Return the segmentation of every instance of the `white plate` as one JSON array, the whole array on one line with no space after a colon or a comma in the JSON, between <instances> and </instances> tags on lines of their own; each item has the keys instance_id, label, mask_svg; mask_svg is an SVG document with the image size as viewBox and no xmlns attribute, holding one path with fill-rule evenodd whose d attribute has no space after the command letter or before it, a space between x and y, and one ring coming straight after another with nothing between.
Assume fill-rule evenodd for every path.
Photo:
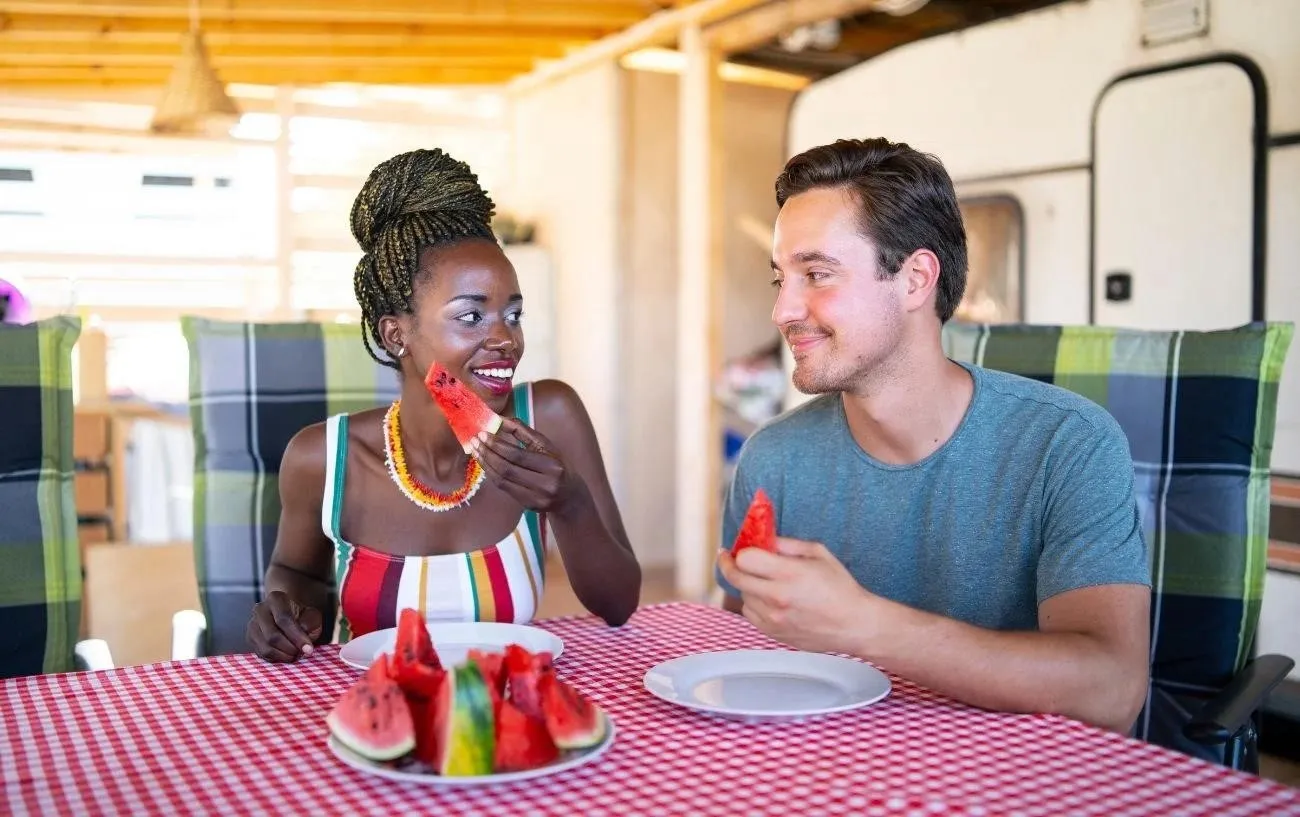
<instances>
[{"instance_id":1,"label":"white plate","mask_svg":"<svg viewBox=\"0 0 1300 817\"><path fill-rule=\"evenodd\" d=\"M647 690L661 699L690 709L733 718L759 720L797 718L822 715L864 707L885 698L892 689L888 676L866 663L827 654L781 650L742 650L695 654L661 663L645 674L644 683Z\"/></svg>"},{"instance_id":2,"label":"white plate","mask_svg":"<svg viewBox=\"0 0 1300 817\"><path fill-rule=\"evenodd\" d=\"M563 642L559 637L539 628L525 625L491 622L428 622L427 627L436 652L444 666L454 666L463 662L469 650L475 648L491 652L501 652L511 643L517 644L533 653L549 651L555 661L563 651ZM396 637L396 628L388 628L366 634L350 641L341 648L338 657L350 666L367 670L380 654L392 653Z\"/></svg>"},{"instance_id":3,"label":"white plate","mask_svg":"<svg viewBox=\"0 0 1300 817\"><path fill-rule=\"evenodd\" d=\"M557 774L592 762L602 755L614 741L615 733L614 720L606 715L607 730L604 741L588 749L565 753L554 763L533 770L476 776L448 777L421 771L404 771L389 764L372 761L362 757L346 747L331 735L327 742L332 753L347 765L363 772L394 780L434 785L455 786L513 782Z\"/></svg>"}]
</instances>

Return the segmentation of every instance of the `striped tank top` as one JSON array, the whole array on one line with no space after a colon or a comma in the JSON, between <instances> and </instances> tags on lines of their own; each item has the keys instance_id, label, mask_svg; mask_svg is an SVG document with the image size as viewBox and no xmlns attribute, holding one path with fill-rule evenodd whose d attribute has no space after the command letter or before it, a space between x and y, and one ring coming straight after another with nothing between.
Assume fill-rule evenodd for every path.
<instances>
[{"instance_id":1,"label":"striped tank top","mask_svg":"<svg viewBox=\"0 0 1300 817\"><path fill-rule=\"evenodd\" d=\"M335 576L338 598L333 642L343 643L372 631L396 626L398 611L411 606L419 610L428 621L485 621L527 623L535 615L544 589L546 544L544 517L526 509L512 532L495 545L471 552L426 556L397 556L345 541L340 533L347 454L348 415L338 413L327 420L327 466L321 526L335 548ZM531 427L532 384L519 384L514 391L515 417Z\"/></svg>"}]
</instances>

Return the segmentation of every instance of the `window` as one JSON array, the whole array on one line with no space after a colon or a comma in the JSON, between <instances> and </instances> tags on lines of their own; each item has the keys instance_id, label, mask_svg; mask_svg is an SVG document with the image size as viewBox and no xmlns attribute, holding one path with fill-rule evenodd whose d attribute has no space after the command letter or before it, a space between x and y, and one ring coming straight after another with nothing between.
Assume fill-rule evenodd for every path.
<instances>
[{"instance_id":1,"label":"window","mask_svg":"<svg viewBox=\"0 0 1300 817\"><path fill-rule=\"evenodd\" d=\"M967 235L969 268L965 295L954 317L961 321L988 323L1012 323L1023 321L1023 214L1018 201L1010 196L1001 195L967 199L959 203Z\"/></svg>"}]
</instances>

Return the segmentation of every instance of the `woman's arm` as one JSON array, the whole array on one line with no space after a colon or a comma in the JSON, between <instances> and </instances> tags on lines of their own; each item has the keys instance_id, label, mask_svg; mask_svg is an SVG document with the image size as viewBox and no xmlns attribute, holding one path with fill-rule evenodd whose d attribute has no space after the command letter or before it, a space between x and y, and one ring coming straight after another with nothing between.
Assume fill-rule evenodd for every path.
<instances>
[{"instance_id":1,"label":"woman's arm","mask_svg":"<svg viewBox=\"0 0 1300 817\"><path fill-rule=\"evenodd\" d=\"M279 491L282 505L276 544L264 581L264 601L254 607L248 630L249 641L258 653L269 660L291 661L310 650L310 645L330 638L325 622L332 619L332 545L322 530L320 522L324 488L326 452L324 425L318 424L304 429L292 438L283 457L279 474Z\"/></svg>"},{"instance_id":2,"label":"woman's arm","mask_svg":"<svg viewBox=\"0 0 1300 817\"><path fill-rule=\"evenodd\" d=\"M549 516L572 587L583 605L615 627L623 624L639 606L641 579L640 568L627 536L609 481L593 426L580 398L570 386L558 380L542 380L533 386L537 430L551 439L560 451L565 463L580 479L571 498Z\"/></svg>"}]
</instances>

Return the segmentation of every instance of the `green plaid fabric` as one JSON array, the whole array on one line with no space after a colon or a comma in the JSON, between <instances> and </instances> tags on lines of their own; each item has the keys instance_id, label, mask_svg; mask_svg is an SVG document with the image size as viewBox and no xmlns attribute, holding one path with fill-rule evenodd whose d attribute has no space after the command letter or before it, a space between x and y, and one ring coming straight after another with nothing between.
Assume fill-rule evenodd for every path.
<instances>
[{"instance_id":1,"label":"green plaid fabric","mask_svg":"<svg viewBox=\"0 0 1300 817\"><path fill-rule=\"evenodd\" d=\"M81 563L73 487L73 447L72 350L81 332L80 320L74 317L58 317L26 325L0 324L0 417L4 417L0 439L0 598L0 678L73 670L74 650L80 631L82 588Z\"/></svg>"},{"instance_id":2,"label":"green plaid fabric","mask_svg":"<svg viewBox=\"0 0 1300 817\"><path fill-rule=\"evenodd\" d=\"M399 395L397 374L373 361L363 347L359 324L225 322L186 316L181 322L190 352L190 404L195 446L194 543L200 598L208 621L207 654L247 652L245 630L253 605L262 599L262 583L276 540L280 508L278 478L281 460L290 439L302 428L326 420L331 414L364 410L389 403Z\"/></svg>"},{"instance_id":3,"label":"green plaid fabric","mask_svg":"<svg viewBox=\"0 0 1300 817\"><path fill-rule=\"evenodd\" d=\"M1268 538L1270 467L1279 379L1294 328L1290 323L1253 324L1228 330L1160 332L1081 326L973 325L950 322L942 334L948 357L1056 384L1096 401L1115 417L1127 435L1135 467L1136 491L1151 559L1152 599L1152 686L1138 729L1140 737L1195 753L1181 742L1181 729L1197 700L1222 689L1252 656L1262 596Z\"/></svg>"}]
</instances>

